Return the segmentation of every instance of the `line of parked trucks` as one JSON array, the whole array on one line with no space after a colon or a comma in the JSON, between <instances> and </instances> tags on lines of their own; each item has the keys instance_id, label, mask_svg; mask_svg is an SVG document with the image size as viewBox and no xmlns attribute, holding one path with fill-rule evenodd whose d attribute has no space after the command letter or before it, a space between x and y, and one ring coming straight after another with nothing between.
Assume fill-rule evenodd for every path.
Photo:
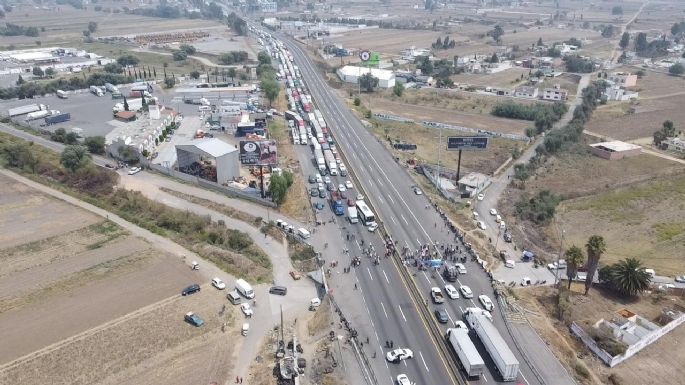
<instances>
[{"instance_id":1,"label":"line of parked trucks","mask_svg":"<svg viewBox=\"0 0 685 385\"><path fill-rule=\"evenodd\" d=\"M48 126L49 125L60 123L68 121L71 117L70 113L62 112L55 110L50 110L48 105L42 104L31 104L9 109L8 114L9 117L16 117L26 115L24 120L27 122L44 119L44 125Z\"/></svg>"}]
</instances>

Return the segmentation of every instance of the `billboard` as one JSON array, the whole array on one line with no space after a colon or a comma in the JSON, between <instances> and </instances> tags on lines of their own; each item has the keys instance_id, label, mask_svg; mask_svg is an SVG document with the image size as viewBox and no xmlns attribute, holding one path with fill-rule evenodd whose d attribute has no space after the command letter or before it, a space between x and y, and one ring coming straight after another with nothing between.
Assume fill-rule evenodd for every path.
<instances>
[{"instance_id":1,"label":"billboard","mask_svg":"<svg viewBox=\"0 0 685 385\"><path fill-rule=\"evenodd\" d=\"M461 136L457 137L447 137L447 150L453 150L478 151L486 149L488 142L488 137L468 136Z\"/></svg>"},{"instance_id":2,"label":"billboard","mask_svg":"<svg viewBox=\"0 0 685 385\"><path fill-rule=\"evenodd\" d=\"M250 141L244 140L240 142L240 161L242 165L268 165L272 166L278 164L276 141L270 140Z\"/></svg>"}]
</instances>

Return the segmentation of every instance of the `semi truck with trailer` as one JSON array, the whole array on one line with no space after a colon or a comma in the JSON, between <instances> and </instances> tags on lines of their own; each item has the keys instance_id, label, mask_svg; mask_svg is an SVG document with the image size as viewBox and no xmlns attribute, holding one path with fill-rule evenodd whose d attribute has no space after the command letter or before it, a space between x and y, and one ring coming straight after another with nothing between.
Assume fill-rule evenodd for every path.
<instances>
[{"instance_id":1,"label":"semi truck with trailer","mask_svg":"<svg viewBox=\"0 0 685 385\"><path fill-rule=\"evenodd\" d=\"M8 112L9 117L12 117L26 114L38 111L47 110L48 106L41 104L29 104L31 105L26 105L9 109Z\"/></svg>"},{"instance_id":2,"label":"semi truck with trailer","mask_svg":"<svg viewBox=\"0 0 685 385\"><path fill-rule=\"evenodd\" d=\"M104 96L104 92L103 91L100 87L96 86L90 86L89 91L90 89L90 92L99 97Z\"/></svg>"},{"instance_id":3,"label":"semi truck with trailer","mask_svg":"<svg viewBox=\"0 0 685 385\"><path fill-rule=\"evenodd\" d=\"M451 328L447 330L446 338L449 344L451 345L457 356L465 373L471 378L477 378L483 373L485 366L484 360L480 355L468 334L468 329L460 328Z\"/></svg>"},{"instance_id":4,"label":"semi truck with trailer","mask_svg":"<svg viewBox=\"0 0 685 385\"><path fill-rule=\"evenodd\" d=\"M481 312L477 311L467 311L465 314L466 319L470 326L476 333L490 355L503 381L514 381L518 377L519 363L515 356L508 346L491 320Z\"/></svg>"},{"instance_id":5,"label":"semi truck with trailer","mask_svg":"<svg viewBox=\"0 0 685 385\"><path fill-rule=\"evenodd\" d=\"M319 171L325 171L326 169L326 164L323 152L322 152L321 148L315 148L314 153L315 151L315 156L317 164L317 166Z\"/></svg>"},{"instance_id":6,"label":"semi truck with trailer","mask_svg":"<svg viewBox=\"0 0 685 385\"><path fill-rule=\"evenodd\" d=\"M37 111L29 113L26 116L25 121L31 121L41 119L51 115L52 112L48 110L40 110L42 111Z\"/></svg>"},{"instance_id":7,"label":"semi truck with trailer","mask_svg":"<svg viewBox=\"0 0 685 385\"><path fill-rule=\"evenodd\" d=\"M45 117L45 125L50 125L64 122L69 121L71 117L69 113L59 113L57 114L56 114Z\"/></svg>"},{"instance_id":8,"label":"semi truck with trailer","mask_svg":"<svg viewBox=\"0 0 685 385\"><path fill-rule=\"evenodd\" d=\"M337 167L337 163L333 154L330 149L327 149L323 152L327 167L330 175L334 176L338 174Z\"/></svg>"}]
</instances>

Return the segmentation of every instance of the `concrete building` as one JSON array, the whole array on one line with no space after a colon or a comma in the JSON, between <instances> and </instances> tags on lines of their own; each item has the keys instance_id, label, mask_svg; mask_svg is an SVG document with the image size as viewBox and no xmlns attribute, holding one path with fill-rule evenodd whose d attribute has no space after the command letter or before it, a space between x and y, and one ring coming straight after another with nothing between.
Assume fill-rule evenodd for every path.
<instances>
[{"instance_id":1,"label":"concrete building","mask_svg":"<svg viewBox=\"0 0 685 385\"><path fill-rule=\"evenodd\" d=\"M520 86L515 89L514 97L518 97L525 98L530 98L534 99L538 97L539 92L537 87L527 86Z\"/></svg>"},{"instance_id":2,"label":"concrete building","mask_svg":"<svg viewBox=\"0 0 685 385\"><path fill-rule=\"evenodd\" d=\"M371 75L379 79L379 84L377 85L381 88L392 88L395 84L395 76L392 71L373 68L367 68L355 66L345 66L338 69L336 72L341 80L348 83L358 83L359 77L367 73L371 73Z\"/></svg>"},{"instance_id":3,"label":"concrete building","mask_svg":"<svg viewBox=\"0 0 685 385\"><path fill-rule=\"evenodd\" d=\"M607 88L603 93L606 97L608 101L625 101L638 99L639 93L637 92L625 90L624 88L615 85Z\"/></svg>"},{"instance_id":4,"label":"concrete building","mask_svg":"<svg viewBox=\"0 0 685 385\"><path fill-rule=\"evenodd\" d=\"M138 120L128 121L113 120L108 123L115 128L105 136L106 152L117 159L125 159L124 153L129 153L135 157L142 158L145 151L150 155L156 151L157 145L154 141L162 134L163 130L173 122L176 116L174 112L169 110L163 110L156 117L145 114L141 115Z\"/></svg>"},{"instance_id":5,"label":"concrete building","mask_svg":"<svg viewBox=\"0 0 685 385\"><path fill-rule=\"evenodd\" d=\"M473 197L485 189L491 182L490 178L486 175L479 173L470 173L465 176L459 179L458 183L458 187L459 191L463 194L468 194L469 197Z\"/></svg>"},{"instance_id":6,"label":"concrete building","mask_svg":"<svg viewBox=\"0 0 685 385\"><path fill-rule=\"evenodd\" d=\"M589 145L593 154L601 158L611 160L616 160L628 157L639 155L641 152L642 147L632 144L620 141L612 141L608 142L602 142Z\"/></svg>"},{"instance_id":7,"label":"concrete building","mask_svg":"<svg viewBox=\"0 0 685 385\"><path fill-rule=\"evenodd\" d=\"M558 84L551 88L545 88L543 91L542 98L543 100L560 101L565 101L568 96L568 91L561 88Z\"/></svg>"},{"instance_id":8,"label":"concrete building","mask_svg":"<svg viewBox=\"0 0 685 385\"><path fill-rule=\"evenodd\" d=\"M616 72L608 76L607 80L617 86L624 87L632 87L636 86L637 80L637 75L625 72Z\"/></svg>"},{"instance_id":9,"label":"concrete building","mask_svg":"<svg viewBox=\"0 0 685 385\"><path fill-rule=\"evenodd\" d=\"M176 145L178 168L179 171L212 181L222 185L226 185L240 176L239 152L237 148L217 138L209 139L195 139L182 144Z\"/></svg>"}]
</instances>

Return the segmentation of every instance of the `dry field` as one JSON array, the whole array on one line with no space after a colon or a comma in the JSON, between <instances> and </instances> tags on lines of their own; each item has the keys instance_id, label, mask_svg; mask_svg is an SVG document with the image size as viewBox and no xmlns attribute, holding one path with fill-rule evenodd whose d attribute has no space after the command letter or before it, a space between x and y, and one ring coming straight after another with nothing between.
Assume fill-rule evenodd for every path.
<instances>
[{"instance_id":1,"label":"dry field","mask_svg":"<svg viewBox=\"0 0 685 385\"><path fill-rule=\"evenodd\" d=\"M443 38L447 33L440 31L395 30L397 29L371 29L349 32L342 35L334 35L326 39L332 43L341 44L347 48L351 48L364 49L378 52L385 56L398 56L402 50L415 46L418 48L430 48L431 44L436 41L438 37ZM450 38L453 38L459 41L460 37L454 34L450 34Z\"/></svg>"},{"instance_id":2,"label":"dry field","mask_svg":"<svg viewBox=\"0 0 685 385\"><path fill-rule=\"evenodd\" d=\"M185 298L178 296L180 288L201 279L178 258L159 251L144 241L132 236L116 225L59 201L43 195L7 178L0 178L0 220L3 236L0 240L0 294L0 383L44 384L149 383L169 383L182 384L194 382L226 381L230 364L228 354L235 345L227 343L229 336L216 331L235 309L220 317L216 315L225 300L206 285L207 292ZM203 328L195 328L183 322L183 314L191 309L203 316L207 323ZM228 327L234 335L238 331Z\"/></svg>"},{"instance_id":3,"label":"dry field","mask_svg":"<svg viewBox=\"0 0 685 385\"><path fill-rule=\"evenodd\" d=\"M672 276L685 274L685 182L685 174L669 175L645 182L591 196L566 201L560 206L557 217L560 224L566 231L565 240L568 244L582 245L593 234L600 234L605 237L608 247L607 253L602 258L602 263L609 264L630 257L635 257L641 260L645 266L655 269L658 275Z\"/></svg>"},{"instance_id":4,"label":"dry field","mask_svg":"<svg viewBox=\"0 0 685 385\"><path fill-rule=\"evenodd\" d=\"M675 0L663 1L650 2L644 9L637 21L630 26L629 31L634 32L640 31L645 32L663 32L666 26L670 27L674 22L682 21L682 14L685 9L682 2Z\"/></svg>"},{"instance_id":5,"label":"dry field","mask_svg":"<svg viewBox=\"0 0 685 385\"><path fill-rule=\"evenodd\" d=\"M581 383L597 385L611 384L608 377L612 374L620 379L617 385L638 384L645 385L672 384L681 383L675 379L685 376L685 368L681 363L685 358L685 346L681 343L685 337L685 329L682 325L636 355L614 368L609 368L596 358L575 338L570 333L566 325L557 319L555 289L542 288L518 289L516 294L521 298L520 305L533 312L528 314L528 318L533 326L543 339L548 342L551 349L571 373L577 374L575 367L579 361L590 370L590 375L587 379L577 378ZM683 298L645 294L637 300L627 301L618 298L611 293L595 288L586 296L582 295L583 287L578 284L573 284L571 298L572 307L565 317L568 322L573 321L589 326L601 318L610 319L615 311L626 308L652 320L656 318L661 310L674 304L685 305ZM579 360L578 352L582 353Z\"/></svg>"},{"instance_id":6,"label":"dry field","mask_svg":"<svg viewBox=\"0 0 685 385\"><path fill-rule=\"evenodd\" d=\"M527 78L530 69L515 67L510 69L496 73L480 74L464 73L451 76L451 78L455 83L486 87L488 86L502 88L514 88L524 82L521 77Z\"/></svg>"},{"instance_id":7,"label":"dry field","mask_svg":"<svg viewBox=\"0 0 685 385\"><path fill-rule=\"evenodd\" d=\"M543 228L516 219L513 208L523 194L533 195L542 190L547 190L560 195L565 199L584 197L588 199L615 191L620 188L631 188L638 183L664 179L668 176L681 173L684 169L681 165L664 159L645 154L617 161L608 161L584 153L582 154L567 154L549 160L546 168L539 170L538 175L526 181L524 190L510 187L498 205L508 218L508 222L516 239L520 240L521 247L534 250L543 257L558 252L559 246L558 230L553 223ZM579 234L572 241L580 246L585 244L584 232L599 231L599 235L610 236L609 230L595 227L587 216L595 213L585 212L584 215L573 215L573 221L564 222L563 228L567 233L564 244L569 246L571 234ZM650 216L649 207L640 207L641 212L635 213L623 222L612 222L606 212L596 215L606 217L602 220L610 223L616 234L624 234L630 236L636 242L648 244L651 236L637 231L631 231L628 225L633 217L638 218L645 215ZM613 248L622 249L621 243L625 240L612 238L609 242L609 248L607 255L614 253ZM559 211L563 211L567 201L560 205ZM565 220L566 216L559 216Z\"/></svg>"},{"instance_id":8,"label":"dry field","mask_svg":"<svg viewBox=\"0 0 685 385\"><path fill-rule=\"evenodd\" d=\"M384 113L409 118L417 122L426 121L432 121L479 129L483 129L496 132L509 133L524 135L525 128L533 126L533 122L496 117L490 114L493 105L499 102L511 99L460 91L446 92L439 90L433 92L424 90L417 91L407 90L401 99L396 97L389 96L384 98L373 97L371 103L371 110L375 113ZM362 102L367 103L368 99L362 95ZM520 103L531 103L534 101L521 100Z\"/></svg>"}]
</instances>

